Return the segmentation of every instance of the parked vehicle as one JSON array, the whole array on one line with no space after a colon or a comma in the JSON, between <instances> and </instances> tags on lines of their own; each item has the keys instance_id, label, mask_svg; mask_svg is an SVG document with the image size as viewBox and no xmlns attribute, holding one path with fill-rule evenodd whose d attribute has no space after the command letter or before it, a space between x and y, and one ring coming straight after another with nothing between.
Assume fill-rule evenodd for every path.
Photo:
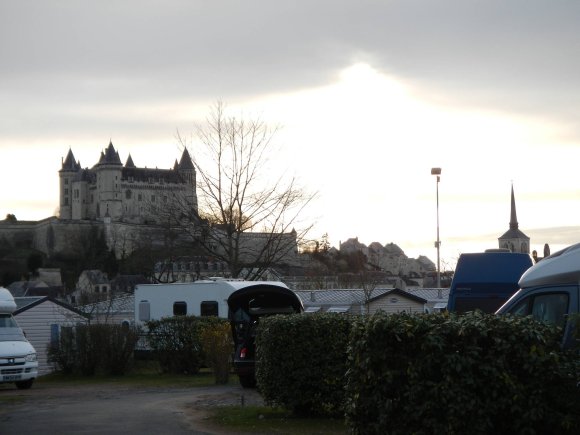
<instances>
[{"instance_id":1,"label":"parked vehicle","mask_svg":"<svg viewBox=\"0 0 580 435\"><path fill-rule=\"evenodd\" d=\"M578 318L580 306L580 244L575 244L543 259L525 272L519 281L519 290L503 305L497 310L496 314L532 315L536 320L554 323L563 327L564 332L562 344L565 348L580 345L580 339L576 335L576 327L580 319Z\"/></svg>"},{"instance_id":2,"label":"parked vehicle","mask_svg":"<svg viewBox=\"0 0 580 435\"><path fill-rule=\"evenodd\" d=\"M304 307L300 298L282 282L216 279L199 281L188 283L156 284L142 284L137 286L135 292L135 318L137 324L177 315L216 316L230 320L234 344L233 365L243 387L255 387L255 329L260 317L277 314L301 313Z\"/></svg>"},{"instance_id":3,"label":"parked vehicle","mask_svg":"<svg viewBox=\"0 0 580 435\"><path fill-rule=\"evenodd\" d=\"M518 281L524 272L534 264L530 255L521 253L513 253L501 250L488 250L481 253L465 253L460 256L451 285L447 309L459 313L473 311L477 309L487 313L493 313L519 289Z\"/></svg>"},{"instance_id":4,"label":"parked vehicle","mask_svg":"<svg viewBox=\"0 0 580 435\"><path fill-rule=\"evenodd\" d=\"M29 389L38 375L38 365L36 352L32 345L28 342L22 330L18 325L12 314L17 308L16 304L12 295L7 289L0 287L0 383L15 383L18 389Z\"/></svg>"},{"instance_id":5,"label":"parked vehicle","mask_svg":"<svg viewBox=\"0 0 580 435\"><path fill-rule=\"evenodd\" d=\"M256 328L260 319L264 317L279 314L287 314L300 313L304 311L301 299L291 290L284 286L273 286L269 283L258 283L238 290L231 294L227 301L229 308L229 318L231 323L235 349L233 364L235 370L239 377L241 385L245 388L251 388L256 385L255 372L255 344Z\"/></svg>"},{"instance_id":6,"label":"parked vehicle","mask_svg":"<svg viewBox=\"0 0 580 435\"><path fill-rule=\"evenodd\" d=\"M158 320L162 318L177 315L214 316L228 319L228 299L232 293L244 288L260 286L262 288L280 288L288 290L287 286L281 282L249 281L230 279L214 279L183 283L157 284L138 284L135 290L135 322L141 325L150 320Z\"/></svg>"}]
</instances>

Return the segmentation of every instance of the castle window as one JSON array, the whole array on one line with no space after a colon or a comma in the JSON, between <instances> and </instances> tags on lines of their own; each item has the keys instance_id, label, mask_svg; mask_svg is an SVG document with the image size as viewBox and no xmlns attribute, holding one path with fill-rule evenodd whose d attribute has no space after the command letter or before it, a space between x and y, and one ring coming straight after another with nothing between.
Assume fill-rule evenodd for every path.
<instances>
[{"instance_id":1,"label":"castle window","mask_svg":"<svg viewBox=\"0 0 580 435\"><path fill-rule=\"evenodd\" d=\"M131 190L127 190L126 193L126 199L130 199L132 198L132 194Z\"/></svg>"},{"instance_id":2,"label":"castle window","mask_svg":"<svg viewBox=\"0 0 580 435\"><path fill-rule=\"evenodd\" d=\"M64 179L64 184L67 185L69 184L69 179L67 178Z\"/></svg>"},{"instance_id":3,"label":"castle window","mask_svg":"<svg viewBox=\"0 0 580 435\"><path fill-rule=\"evenodd\" d=\"M166 203L167 203L168 199L168 197L167 196L163 196L163 202Z\"/></svg>"},{"instance_id":4,"label":"castle window","mask_svg":"<svg viewBox=\"0 0 580 435\"><path fill-rule=\"evenodd\" d=\"M69 189L67 188L64 189L64 194L67 195L68 195L69 191Z\"/></svg>"},{"instance_id":5,"label":"castle window","mask_svg":"<svg viewBox=\"0 0 580 435\"><path fill-rule=\"evenodd\" d=\"M151 198L151 202L155 202L155 195L152 195Z\"/></svg>"},{"instance_id":6,"label":"castle window","mask_svg":"<svg viewBox=\"0 0 580 435\"><path fill-rule=\"evenodd\" d=\"M137 199L139 200L137 201L142 201L142 195L143 194L139 193Z\"/></svg>"}]
</instances>

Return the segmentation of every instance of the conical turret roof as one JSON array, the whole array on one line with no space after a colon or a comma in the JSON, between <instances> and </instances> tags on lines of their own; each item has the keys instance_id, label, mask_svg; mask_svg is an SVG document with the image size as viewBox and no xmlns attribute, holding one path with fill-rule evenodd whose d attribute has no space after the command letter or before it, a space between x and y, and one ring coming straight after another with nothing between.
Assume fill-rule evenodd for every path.
<instances>
[{"instance_id":1,"label":"conical turret roof","mask_svg":"<svg viewBox=\"0 0 580 435\"><path fill-rule=\"evenodd\" d=\"M194 170L194 168L191 157L186 147L184 150L181 159L179 163L179 170Z\"/></svg>"},{"instance_id":2,"label":"conical turret roof","mask_svg":"<svg viewBox=\"0 0 580 435\"><path fill-rule=\"evenodd\" d=\"M63 163L62 162L62 166L61 170L66 171L76 171L80 168L80 164L76 161L71 148L69 148L69 150L65 159Z\"/></svg>"}]
</instances>

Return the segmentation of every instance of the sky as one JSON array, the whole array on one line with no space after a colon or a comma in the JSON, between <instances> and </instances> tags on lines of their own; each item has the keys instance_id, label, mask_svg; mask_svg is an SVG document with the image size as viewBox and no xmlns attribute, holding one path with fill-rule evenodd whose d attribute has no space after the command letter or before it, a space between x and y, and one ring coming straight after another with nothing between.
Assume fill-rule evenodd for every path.
<instances>
[{"instance_id":1,"label":"sky","mask_svg":"<svg viewBox=\"0 0 580 435\"><path fill-rule=\"evenodd\" d=\"M83 167L92 167L111 140L124 162L130 153L136 166L170 168L181 153L175 133L188 134L205 118L216 101L223 101L232 112L262 119L281 128L275 137L277 151L271 155L271 171L295 175L306 189L318 195L302 216L303 222L315 224L310 236L315 239L327 233L333 247L355 236L362 243L397 243L410 258L423 254L434 260L438 210L443 270L453 268L460 253L498 247L497 238L509 229L511 188L513 183L520 229L531 238L531 247L542 255L545 242L553 251L580 241L580 32L580 2L569 0L317 0L282 2L267 0L148 0L112 1L0 0L0 217L12 212L20 220L35 220L54 215L58 202L58 170L70 147ZM440 184L430 172L432 167L442 167Z\"/></svg>"}]
</instances>

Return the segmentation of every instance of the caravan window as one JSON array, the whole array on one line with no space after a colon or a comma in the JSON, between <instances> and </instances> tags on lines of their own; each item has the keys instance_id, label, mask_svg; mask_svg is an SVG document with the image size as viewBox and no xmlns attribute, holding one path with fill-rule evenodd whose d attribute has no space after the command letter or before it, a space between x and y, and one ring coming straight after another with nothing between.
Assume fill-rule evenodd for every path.
<instances>
[{"instance_id":1,"label":"caravan window","mask_svg":"<svg viewBox=\"0 0 580 435\"><path fill-rule=\"evenodd\" d=\"M173 307L173 315L177 316L180 315L187 315L187 303L183 301L178 301L180 302L174 302Z\"/></svg>"},{"instance_id":2,"label":"caravan window","mask_svg":"<svg viewBox=\"0 0 580 435\"><path fill-rule=\"evenodd\" d=\"M216 301L202 301L200 307L200 312L201 316L218 316L218 302Z\"/></svg>"}]
</instances>

